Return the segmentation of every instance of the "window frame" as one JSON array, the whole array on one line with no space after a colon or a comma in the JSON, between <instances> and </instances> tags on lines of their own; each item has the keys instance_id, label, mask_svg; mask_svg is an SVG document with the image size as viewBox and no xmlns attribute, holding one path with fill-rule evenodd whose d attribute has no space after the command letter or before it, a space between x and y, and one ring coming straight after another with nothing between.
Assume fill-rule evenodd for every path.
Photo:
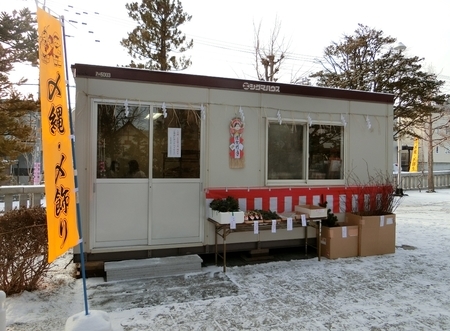
<instances>
[{"instance_id":1,"label":"window frame","mask_svg":"<svg viewBox=\"0 0 450 331\"><path fill-rule=\"evenodd\" d=\"M302 167L303 179L268 179L269 167L269 152L268 150L269 146L268 142L269 138L269 129L270 125L280 125L277 118L266 118L265 125L266 130L265 131L265 178L266 186L290 186L306 184L307 182L307 161L306 163L307 158L303 157L302 163ZM308 144L306 132L307 132L307 122L304 120L300 120L294 119L289 121L289 124L285 123L281 125L287 125L291 124L298 125L302 125L303 129L303 151L307 150L307 144ZM305 157L307 155L304 153Z\"/></svg>"},{"instance_id":2,"label":"window frame","mask_svg":"<svg viewBox=\"0 0 450 331\"><path fill-rule=\"evenodd\" d=\"M198 144L199 144L198 157L198 177L173 177L169 176L155 177L154 170L155 164L155 160L154 156L155 152L155 129L154 127L155 121L152 121L151 128L150 156L151 160L151 176L152 180L158 180L187 181L191 180L196 181L201 180L202 176L202 166L203 154L202 150L203 146L203 121L201 118L201 108L188 105L178 104L170 104L169 110L178 111L194 111L199 113L195 115L198 116L199 139ZM152 116L154 114L161 113L163 108L161 105L153 104L151 111ZM172 162L176 162L178 158L173 158ZM181 133L181 139L183 140L183 130ZM157 120L163 116L159 116L156 120ZM182 158L183 156L179 157Z\"/></svg>"},{"instance_id":3,"label":"window frame","mask_svg":"<svg viewBox=\"0 0 450 331\"><path fill-rule=\"evenodd\" d=\"M273 117L267 117L265 123L265 154L264 158L265 170L265 186L300 186L308 184L322 185L345 184L345 177L347 153L347 138L348 130L346 130L346 126L341 122L333 121L328 121L314 122L313 125L334 126L338 126L343 130L341 138L341 142L342 146L340 155L341 161L341 168L342 178L338 179L313 179L309 178L309 146L310 142L309 127L308 121L299 119L288 120L290 124L300 125L298 124L304 125L303 136L304 143L303 144L303 158L302 163L304 179L269 179L268 175L269 171L268 152L269 126L274 124L279 125L278 119Z\"/></svg>"},{"instance_id":4,"label":"window frame","mask_svg":"<svg viewBox=\"0 0 450 331\"><path fill-rule=\"evenodd\" d=\"M339 157L341 162L340 167L340 171L342 175L342 178L334 179L326 179L328 178L320 179L315 179L309 178L309 161L308 159L307 172L308 170L307 182L317 183L321 184L322 183L331 184L329 183L336 184L343 184L345 180L345 170L346 148L345 150L346 142L346 133L345 126L340 122L322 121L324 122L316 122L312 125L327 126L333 126L340 127L342 131L341 140L341 144L342 146ZM308 144L308 149L307 153L309 158L309 146L310 140L309 129L307 134Z\"/></svg>"},{"instance_id":5,"label":"window frame","mask_svg":"<svg viewBox=\"0 0 450 331\"><path fill-rule=\"evenodd\" d=\"M96 111L92 111L92 121L91 119L93 137L95 137L95 145L92 150L93 170L93 177L95 181L119 181L123 182L125 181L146 180L148 181L150 177L149 168L144 171L147 176L140 178L124 177L122 176L117 178L105 177L98 176L98 171L97 169L99 160L98 159L98 124L99 126L98 119L99 113L98 115L99 106L102 105L118 107L126 107L127 104L130 107L139 107L148 108L148 113L150 114L152 110L153 104L149 102L140 102L135 100L119 99L109 99L92 98L92 109ZM148 125L148 135L147 142L148 146L147 151L147 162L150 162L150 147L151 139L150 137L152 129L152 124L151 121ZM122 169L127 165L121 164Z\"/></svg>"}]
</instances>

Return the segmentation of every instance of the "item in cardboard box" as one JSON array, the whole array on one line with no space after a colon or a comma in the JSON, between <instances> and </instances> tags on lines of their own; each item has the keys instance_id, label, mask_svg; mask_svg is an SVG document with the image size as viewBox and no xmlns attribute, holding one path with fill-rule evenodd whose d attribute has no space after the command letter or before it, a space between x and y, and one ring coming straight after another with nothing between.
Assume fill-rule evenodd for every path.
<instances>
[{"instance_id":1,"label":"item in cardboard box","mask_svg":"<svg viewBox=\"0 0 450 331\"><path fill-rule=\"evenodd\" d=\"M295 212L298 214L306 214L308 218L326 218L327 216L327 209L319 206L313 205L296 205L295 208Z\"/></svg>"},{"instance_id":2,"label":"item in cardboard box","mask_svg":"<svg viewBox=\"0 0 450 331\"><path fill-rule=\"evenodd\" d=\"M211 217L210 218L221 224L230 224L231 220L231 216L235 218L236 224L239 224L244 222L244 212L240 211L236 212L220 212L211 209L210 213Z\"/></svg>"}]
</instances>

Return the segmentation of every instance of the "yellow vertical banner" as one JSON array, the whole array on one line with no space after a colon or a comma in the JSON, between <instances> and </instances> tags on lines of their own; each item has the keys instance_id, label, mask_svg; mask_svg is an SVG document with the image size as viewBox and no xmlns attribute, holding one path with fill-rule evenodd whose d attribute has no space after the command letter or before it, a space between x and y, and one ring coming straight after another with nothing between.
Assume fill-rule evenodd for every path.
<instances>
[{"instance_id":1,"label":"yellow vertical banner","mask_svg":"<svg viewBox=\"0 0 450 331\"><path fill-rule=\"evenodd\" d=\"M77 224L76 198L70 122L67 99L62 27L60 21L39 7L37 11L39 42L40 80L41 117L42 129L42 143L44 167L48 238L48 262L51 262L70 248L78 244L79 238Z\"/></svg>"},{"instance_id":2,"label":"yellow vertical banner","mask_svg":"<svg viewBox=\"0 0 450 331\"><path fill-rule=\"evenodd\" d=\"M418 152L419 146L419 139L415 137L413 149L412 158L409 171L412 172L417 172L418 170L418 162L419 150Z\"/></svg>"}]
</instances>

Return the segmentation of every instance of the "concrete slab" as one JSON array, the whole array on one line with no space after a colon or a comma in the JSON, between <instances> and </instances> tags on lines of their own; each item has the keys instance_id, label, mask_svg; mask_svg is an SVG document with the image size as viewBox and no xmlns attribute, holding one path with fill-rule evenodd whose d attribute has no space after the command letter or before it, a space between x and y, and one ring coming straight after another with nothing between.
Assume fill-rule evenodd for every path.
<instances>
[{"instance_id":1,"label":"concrete slab","mask_svg":"<svg viewBox=\"0 0 450 331\"><path fill-rule=\"evenodd\" d=\"M105 262L104 266L106 274L106 281L113 281L145 278L162 277L190 273L201 272L202 259L197 255L187 255L185 256L179 256L133 260L128 260L113 262Z\"/></svg>"}]
</instances>

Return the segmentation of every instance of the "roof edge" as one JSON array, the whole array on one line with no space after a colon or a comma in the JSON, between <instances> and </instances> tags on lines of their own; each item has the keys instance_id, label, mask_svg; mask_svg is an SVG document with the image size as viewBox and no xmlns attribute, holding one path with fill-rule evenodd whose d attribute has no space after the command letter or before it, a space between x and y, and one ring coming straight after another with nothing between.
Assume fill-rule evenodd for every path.
<instances>
[{"instance_id":1,"label":"roof edge","mask_svg":"<svg viewBox=\"0 0 450 331\"><path fill-rule=\"evenodd\" d=\"M394 99L394 94L379 93L363 91L321 87L304 85L300 85L272 82L206 76L171 72L167 71L154 71L142 69L84 64L75 63L71 66L74 76L107 80L120 80L140 82L157 83L205 88L211 88L235 90L269 94L280 94L315 97L386 103L393 103Z\"/></svg>"}]
</instances>

